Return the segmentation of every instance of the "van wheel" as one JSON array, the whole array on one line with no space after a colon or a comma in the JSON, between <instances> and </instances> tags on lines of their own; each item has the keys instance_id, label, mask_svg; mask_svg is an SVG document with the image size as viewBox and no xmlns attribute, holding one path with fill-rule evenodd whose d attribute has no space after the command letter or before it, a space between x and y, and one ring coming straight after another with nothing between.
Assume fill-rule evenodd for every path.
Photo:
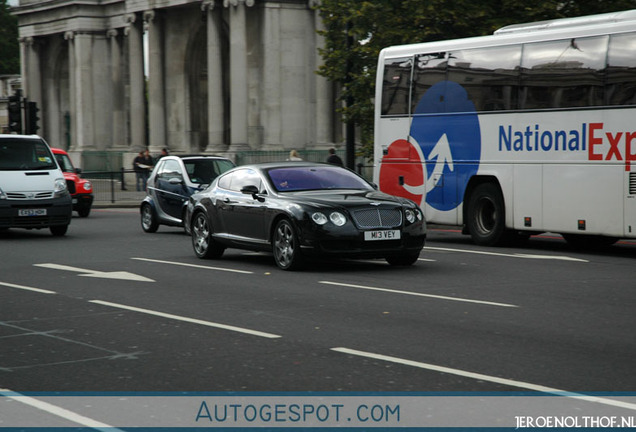
<instances>
[{"instance_id":1,"label":"van wheel","mask_svg":"<svg viewBox=\"0 0 636 432\"><path fill-rule=\"evenodd\" d=\"M54 226L51 226L50 229L52 235L57 237L58 236L64 236L66 233L68 229L68 225L58 225Z\"/></svg>"},{"instance_id":2,"label":"van wheel","mask_svg":"<svg viewBox=\"0 0 636 432\"><path fill-rule=\"evenodd\" d=\"M479 245L486 246L493 246L499 244L504 240L505 234L505 208L502 194L498 186L492 183L484 183L479 185L475 188L468 201L467 224L469 231L474 242Z\"/></svg>"}]
</instances>

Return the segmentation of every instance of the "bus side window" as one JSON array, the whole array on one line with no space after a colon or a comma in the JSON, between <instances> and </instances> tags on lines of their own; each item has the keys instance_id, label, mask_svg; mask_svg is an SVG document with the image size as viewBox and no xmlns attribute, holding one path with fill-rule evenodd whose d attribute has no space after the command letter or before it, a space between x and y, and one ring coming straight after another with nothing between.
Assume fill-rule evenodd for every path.
<instances>
[{"instance_id":1,"label":"bus side window","mask_svg":"<svg viewBox=\"0 0 636 432\"><path fill-rule=\"evenodd\" d=\"M636 104L636 57L634 54L636 51L636 33L626 33L628 34L614 35L610 38L608 58L606 97L608 105L631 105Z\"/></svg>"},{"instance_id":2,"label":"bus side window","mask_svg":"<svg viewBox=\"0 0 636 432\"><path fill-rule=\"evenodd\" d=\"M561 108L597 106L604 104L603 87L603 82L605 67L605 56L608 40L607 36L569 39L545 42L524 44L522 63L522 90L520 104L523 109Z\"/></svg>"},{"instance_id":3,"label":"bus side window","mask_svg":"<svg viewBox=\"0 0 636 432\"><path fill-rule=\"evenodd\" d=\"M382 89L382 98L381 115L409 115L409 91L411 75L412 60L408 58L390 59L385 62Z\"/></svg>"},{"instance_id":4,"label":"bus side window","mask_svg":"<svg viewBox=\"0 0 636 432\"><path fill-rule=\"evenodd\" d=\"M446 80L447 54L443 53L433 53L416 55L413 76L411 106L411 112L415 114L417 105L428 89L437 83ZM439 102L445 102L443 100Z\"/></svg>"},{"instance_id":5,"label":"bus side window","mask_svg":"<svg viewBox=\"0 0 636 432\"><path fill-rule=\"evenodd\" d=\"M466 90L469 98L474 104L477 111L517 110L518 102L519 70L521 59L521 45L502 46L502 47L461 50L451 52L449 57L448 72L448 80L462 85Z\"/></svg>"}]
</instances>

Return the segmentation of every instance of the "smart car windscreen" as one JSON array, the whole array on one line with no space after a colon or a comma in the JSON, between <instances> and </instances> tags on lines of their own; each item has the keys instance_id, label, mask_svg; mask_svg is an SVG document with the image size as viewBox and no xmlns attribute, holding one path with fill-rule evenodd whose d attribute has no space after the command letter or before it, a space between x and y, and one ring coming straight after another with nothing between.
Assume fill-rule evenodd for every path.
<instances>
[{"instance_id":1,"label":"smart car windscreen","mask_svg":"<svg viewBox=\"0 0 636 432\"><path fill-rule=\"evenodd\" d=\"M353 173L345 169L330 166L318 167L314 166L308 167L301 167L290 167L269 169L268 174L275 189L279 192L290 192L295 191L318 190L351 189L358 190L371 190L372 188L367 182Z\"/></svg>"},{"instance_id":2,"label":"smart car windscreen","mask_svg":"<svg viewBox=\"0 0 636 432\"><path fill-rule=\"evenodd\" d=\"M234 166L229 160L215 159L186 159L184 162L188 175L193 183L204 184L209 184L219 175L234 167Z\"/></svg>"}]
</instances>

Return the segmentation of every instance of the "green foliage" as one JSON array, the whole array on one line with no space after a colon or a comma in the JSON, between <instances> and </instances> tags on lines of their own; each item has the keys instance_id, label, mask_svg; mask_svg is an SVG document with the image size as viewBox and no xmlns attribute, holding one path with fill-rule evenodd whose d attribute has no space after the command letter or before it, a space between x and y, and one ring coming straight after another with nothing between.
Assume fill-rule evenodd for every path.
<instances>
[{"instance_id":1,"label":"green foliage","mask_svg":"<svg viewBox=\"0 0 636 432\"><path fill-rule=\"evenodd\" d=\"M18 24L17 17L10 14L7 0L0 0L0 74L20 74L20 58L18 38Z\"/></svg>"},{"instance_id":2,"label":"green foliage","mask_svg":"<svg viewBox=\"0 0 636 432\"><path fill-rule=\"evenodd\" d=\"M358 140L362 145L358 153L366 157L372 157L375 78L378 55L381 49L388 46L459 38L491 34L496 29L512 24L632 9L636 7L636 0L539 0L531 2L524 0L484 0L477 2L473 0L322 0L318 8L323 20L324 30L318 32L325 37L325 47L319 51L324 61L317 73L342 86L341 100L352 97L353 105L340 109L344 121L352 120L361 132ZM355 41L348 47L347 36Z\"/></svg>"}]
</instances>

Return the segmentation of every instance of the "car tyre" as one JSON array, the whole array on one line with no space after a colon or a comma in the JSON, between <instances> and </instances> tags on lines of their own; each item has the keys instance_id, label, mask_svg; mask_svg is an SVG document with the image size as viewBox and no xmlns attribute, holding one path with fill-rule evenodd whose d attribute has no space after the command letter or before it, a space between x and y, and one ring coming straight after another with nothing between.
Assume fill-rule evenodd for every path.
<instances>
[{"instance_id":1,"label":"car tyre","mask_svg":"<svg viewBox=\"0 0 636 432\"><path fill-rule=\"evenodd\" d=\"M201 259L212 258L219 258L223 255L225 248L214 241L208 220L206 216L203 212L198 212L193 216L191 227L191 235L193 248L196 256Z\"/></svg>"},{"instance_id":2,"label":"car tyre","mask_svg":"<svg viewBox=\"0 0 636 432\"><path fill-rule=\"evenodd\" d=\"M153 233L157 231L159 226L158 218L157 218L156 214L151 205L144 203L141 208L141 222L142 228L145 232L149 233Z\"/></svg>"},{"instance_id":3,"label":"car tyre","mask_svg":"<svg viewBox=\"0 0 636 432\"><path fill-rule=\"evenodd\" d=\"M283 270L295 270L301 268L303 264L303 259L300 247L300 244L296 230L290 221L286 219L281 219L276 225L273 234L272 245L274 257L277 266Z\"/></svg>"},{"instance_id":4,"label":"car tyre","mask_svg":"<svg viewBox=\"0 0 636 432\"><path fill-rule=\"evenodd\" d=\"M83 206L79 208L77 210L80 217L88 217L90 213L91 209L91 207L89 206Z\"/></svg>"},{"instance_id":5,"label":"car tyre","mask_svg":"<svg viewBox=\"0 0 636 432\"><path fill-rule=\"evenodd\" d=\"M384 259L392 266L409 266L415 263L419 258L419 252L417 253L408 253L397 255L388 256Z\"/></svg>"},{"instance_id":6,"label":"car tyre","mask_svg":"<svg viewBox=\"0 0 636 432\"><path fill-rule=\"evenodd\" d=\"M51 226L50 229L52 235L57 237L65 235L68 229L68 225L58 225L54 226Z\"/></svg>"}]
</instances>

